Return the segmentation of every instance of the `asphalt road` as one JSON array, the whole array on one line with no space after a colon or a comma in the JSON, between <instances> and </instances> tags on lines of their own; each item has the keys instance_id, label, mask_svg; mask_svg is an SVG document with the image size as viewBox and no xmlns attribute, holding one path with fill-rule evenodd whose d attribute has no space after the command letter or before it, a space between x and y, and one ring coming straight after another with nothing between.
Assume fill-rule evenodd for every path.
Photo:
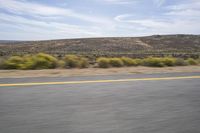
<instances>
[{"instance_id":1,"label":"asphalt road","mask_svg":"<svg viewBox=\"0 0 200 133\"><path fill-rule=\"evenodd\" d=\"M33 78L11 79L0 79L0 84L19 83L42 82L53 82L76 81L101 80L113 80L126 79L157 78L153 80L146 80L118 82L104 82L64 84L49 85L7 86L0 86L0 133L200 133L200 78L170 79L158 80L167 77L177 77L200 76L200 73L175 73L173 74L152 74L124 75L98 76L58 78Z\"/></svg>"}]
</instances>

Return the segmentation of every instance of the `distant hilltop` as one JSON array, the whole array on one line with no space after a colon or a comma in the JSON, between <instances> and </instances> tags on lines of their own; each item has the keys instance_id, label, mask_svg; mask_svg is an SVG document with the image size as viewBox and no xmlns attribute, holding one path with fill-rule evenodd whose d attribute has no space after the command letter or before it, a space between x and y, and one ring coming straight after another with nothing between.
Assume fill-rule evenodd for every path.
<instances>
[{"instance_id":1,"label":"distant hilltop","mask_svg":"<svg viewBox=\"0 0 200 133\"><path fill-rule=\"evenodd\" d=\"M152 35L154 36L138 37L116 37L94 38L70 39L51 40L39 41L0 41L0 56L19 55L37 53L41 52L50 54L60 56L67 54L78 54L88 56L129 56L133 57L154 56L164 56L168 55L177 56L200 56L200 35Z\"/></svg>"}]
</instances>

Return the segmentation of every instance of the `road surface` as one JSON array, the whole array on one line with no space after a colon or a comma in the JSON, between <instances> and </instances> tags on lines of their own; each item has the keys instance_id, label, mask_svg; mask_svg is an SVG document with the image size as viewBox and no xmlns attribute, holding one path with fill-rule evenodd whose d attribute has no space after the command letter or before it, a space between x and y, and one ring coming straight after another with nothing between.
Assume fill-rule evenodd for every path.
<instances>
[{"instance_id":1,"label":"road surface","mask_svg":"<svg viewBox=\"0 0 200 133\"><path fill-rule=\"evenodd\" d=\"M145 74L123 75L98 76L55 78L38 78L0 79L0 133L200 133L200 73L176 73L172 74L168 74Z\"/></svg>"}]
</instances>

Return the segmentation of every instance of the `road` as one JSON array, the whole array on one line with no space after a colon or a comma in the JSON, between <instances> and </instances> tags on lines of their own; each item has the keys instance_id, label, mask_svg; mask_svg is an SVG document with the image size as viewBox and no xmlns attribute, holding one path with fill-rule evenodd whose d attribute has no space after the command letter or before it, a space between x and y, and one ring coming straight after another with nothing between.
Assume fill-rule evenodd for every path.
<instances>
[{"instance_id":1,"label":"road","mask_svg":"<svg viewBox=\"0 0 200 133\"><path fill-rule=\"evenodd\" d=\"M144 74L122 75L98 76L46 78L26 78L0 79L0 133L200 133L200 73L170 73L168 74Z\"/></svg>"}]
</instances>

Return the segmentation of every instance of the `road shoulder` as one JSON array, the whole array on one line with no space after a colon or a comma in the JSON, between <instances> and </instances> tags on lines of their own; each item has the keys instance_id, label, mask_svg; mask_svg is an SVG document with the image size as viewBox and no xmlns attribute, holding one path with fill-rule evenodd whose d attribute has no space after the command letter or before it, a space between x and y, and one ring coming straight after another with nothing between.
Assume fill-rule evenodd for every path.
<instances>
[{"instance_id":1,"label":"road shoulder","mask_svg":"<svg viewBox=\"0 0 200 133\"><path fill-rule=\"evenodd\" d=\"M113 75L132 74L144 74L163 73L178 73L185 72L183 73L190 72L200 72L200 66L191 66L173 67L156 68L152 67L142 67L138 66L140 67L132 67L114 68L110 68L106 69L96 68L78 69L56 69L48 70L50 69L44 70L0 70L0 78L16 78L35 77L63 77L82 76L86 76L105 75Z\"/></svg>"}]
</instances>

